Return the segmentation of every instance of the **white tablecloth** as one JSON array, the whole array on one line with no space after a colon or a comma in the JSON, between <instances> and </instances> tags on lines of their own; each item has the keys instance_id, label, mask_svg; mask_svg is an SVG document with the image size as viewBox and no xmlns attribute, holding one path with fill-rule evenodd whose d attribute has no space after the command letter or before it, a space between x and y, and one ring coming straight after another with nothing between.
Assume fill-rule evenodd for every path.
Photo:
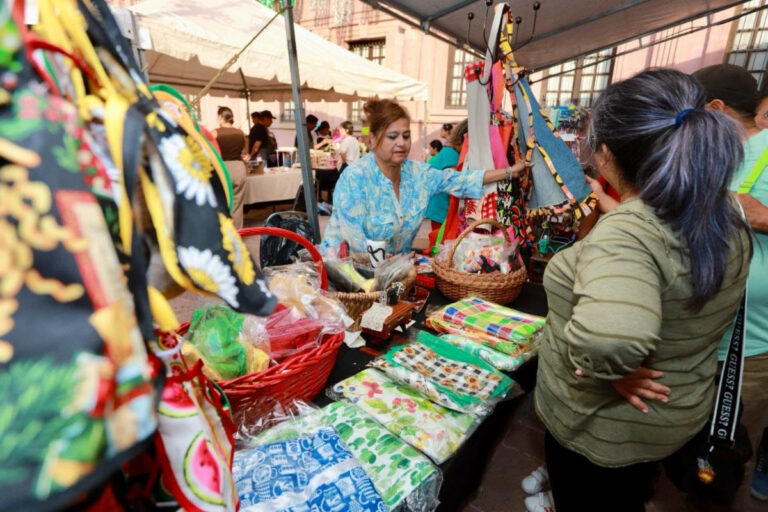
<instances>
[{"instance_id":1,"label":"white tablecloth","mask_svg":"<svg viewBox=\"0 0 768 512\"><path fill-rule=\"evenodd\" d=\"M299 187L302 183L302 176L301 169L297 168L276 167L266 169L264 174L249 174L246 179L244 198L244 203L248 204L279 201L287 201L295 198Z\"/></svg>"}]
</instances>

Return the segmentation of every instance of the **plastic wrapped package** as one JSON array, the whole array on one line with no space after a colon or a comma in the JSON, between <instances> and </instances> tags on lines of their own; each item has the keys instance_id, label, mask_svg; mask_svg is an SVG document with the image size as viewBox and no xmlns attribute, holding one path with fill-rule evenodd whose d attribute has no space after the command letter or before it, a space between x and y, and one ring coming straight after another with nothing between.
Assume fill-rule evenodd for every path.
<instances>
[{"instance_id":1,"label":"plastic wrapped package","mask_svg":"<svg viewBox=\"0 0 768 512\"><path fill-rule=\"evenodd\" d=\"M397 382L415 389L431 400L450 409L480 416L489 415L499 401L521 395L523 390L511 379L480 358L421 330L417 340L406 345L393 347L380 357L370 362L369 366L380 370Z\"/></svg>"},{"instance_id":2,"label":"plastic wrapped package","mask_svg":"<svg viewBox=\"0 0 768 512\"><path fill-rule=\"evenodd\" d=\"M459 244L453 256L453 268L460 271L470 273L488 273L499 272L506 274L513 272L521 266L522 262L519 255L517 241L513 240L510 244L503 237L491 236L473 232L468 234ZM437 256L439 262L447 264L447 257L454 242L450 241L442 245Z\"/></svg>"},{"instance_id":3,"label":"plastic wrapped package","mask_svg":"<svg viewBox=\"0 0 768 512\"><path fill-rule=\"evenodd\" d=\"M305 282L314 289L320 289L320 275L313 261L311 259L308 261L302 261L288 265L269 267L263 269L264 276L269 280L273 277L279 275L302 276Z\"/></svg>"},{"instance_id":4,"label":"plastic wrapped package","mask_svg":"<svg viewBox=\"0 0 768 512\"><path fill-rule=\"evenodd\" d=\"M331 256L325 256L324 261L329 280L338 291L356 293L366 291L371 291L372 283L368 283L366 279L356 270L352 259L341 259Z\"/></svg>"},{"instance_id":5,"label":"plastic wrapped package","mask_svg":"<svg viewBox=\"0 0 768 512\"><path fill-rule=\"evenodd\" d=\"M385 426L388 430L426 455L439 465L452 456L479 424L478 418L472 415L451 410L434 403L415 391L393 381L377 370L368 368L334 385L328 392L329 396L336 399L346 399Z\"/></svg>"},{"instance_id":6,"label":"plastic wrapped package","mask_svg":"<svg viewBox=\"0 0 768 512\"><path fill-rule=\"evenodd\" d=\"M299 314L308 318L316 320L323 324L323 334L329 334L341 332L353 323L342 304L319 288L319 278L316 273L310 273L314 268L305 264L298 264L277 269L272 269L268 276L270 290L278 297L280 303L295 310Z\"/></svg>"},{"instance_id":7,"label":"plastic wrapped package","mask_svg":"<svg viewBox=\"0 0 768 512\"><path fill-rule=\"evenodd\" d=\"M333 427L322 427L314 433L285 441L279 441L234 453L233 474L242 512L271 511L351 510L358 512L387 512L387 508L370 479Z\"/></svg>"},{"instance_id":8,"label":"plastic wrapped package","mask_svg":"<svg viewBox=\"0 0 768 512\"><path fill-rule=\"evenodd\" d=\"M438 505L437 499L442 479L440 471L420 452L400 439L363 411L346 400L331 403L323 409L315 409L298 401L288 412L281 408L262 422L275 425L253 437L241 436L252 447L293 439L314 431L324 426L331 426L336 429L342 439L368 475L390 511L395 512L432 512Z\"/></svg>"},{"instance_id":9,"label":"plastic wrapped package","mask_svg":"<svg viewBox=\"0 0 768 512\"><path fill-rule=\"evenodd\" d=\"M458 334L482 343L504 353L517 356L536 347L532 344L543 328L546 318L528 314L475 297L471 297L451 304L429 315L426 322L429 327L441 333Z\"/></svg>"},{"instance_id":10,"label":"plastic wrapped package","mask_svg":"<svg viewBox=\"0 0 768 512\"><path fill-rule=\"evenodd\" d=\"M527 349L516 355L512 355L503 353L464 336L453 334L443 334L439 338L485 361L500 370L509 372L515 370L530 359L536 352L538 348L538 338L526 345Z\"/></svg>"},{"instance_id":11,"label":"plastic wrapped package","mask_svg":"<svg viewBox=\"0 0 768 512\"><path fill-rule=\"evenodd\" d=\"M378 291L387 290L393 284L406 278L413 265L413 260L410 254L400 254L387 259L375 268L374 278L373 291Z\"/></svg>"},{"instance_id":12,"label":"plastic wrapped package","mask_svg":"<svg viewBox=\"0 0 768 512\"><path fill-rule=\"evenodd\" d=\"M279 362L291 356L317 346L320 342L324 327L322 323L317 320L300 315L297 311L290 307L272 314L265 321L270 347L270 355L275 361Z\"/></svg>"},{"instance_id":13,"label":"plastic wrapped package","mask_svg":"<svg viewBox=\"0 0 768 512\"><path fill-rule=\"evenodd\" d=\"M269 366L269 339L257 316L239 314L226 306L214 306L195 311L190 324L188 336L182 347L182 354L188 365L193 365L200 359L204 361L203 371L211 378L218 381L228 380L265 369Z\"/></svg>"}]
</instances>

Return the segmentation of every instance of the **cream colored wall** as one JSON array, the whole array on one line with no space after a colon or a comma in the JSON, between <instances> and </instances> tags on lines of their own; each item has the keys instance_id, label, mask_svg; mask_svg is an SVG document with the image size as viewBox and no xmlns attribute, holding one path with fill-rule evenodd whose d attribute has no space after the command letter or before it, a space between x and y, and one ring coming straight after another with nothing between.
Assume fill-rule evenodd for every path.
<instances>
[{"instance_id":1,"label":"cream colored wall","mask_svg":"<svg viewBox=\"0 0 768 512\"><path fill-rule=\"evenodd\" d=\"M656 67L670 67L687 73L691 73L705 66L722 63L727 50L731 31L731 22L721 25L715 26L650 47L637 50L616 59L614 65L613 82L628 78L645 69ZM691 23L686 23L668 30L656 33L643 39L648 44L663 39L691 27L706 25L706 17ZM714 22L733 16L736 8L725 11L714 16ZM621 52L638 48L638 42L632 42L619 46L617 51Z\"/></svg>"},{"instance_id":2,"label":"cream colored wall","mask_svg":"<svg viewBox=\"0 0 768 512\"><path fill-rule=\"evenodd\" d=\"M427 83L428 89L428 99L426 116L423 102L401 102L409 111L413 122L411 127L414 139L410 157L420 159L425 158L424 147L432 139L439 138L440 126L444 123L458 121L466 117L466 109L445 108L447 77L451 52L449 45L383 13L370 7L358 0L352 0L352 13L349 19L355 22L333 27L332 15L318 15L312 8L313 2L306 0L296 0L295 18L302 26L340 46L348 48L350 41L386 38L386 48L383 66ZM422 136L426 124L427 138ZM322 115L315 113L322 120ZM328 0L331 6L335 3Z\"/></svg>"}]
</instances>

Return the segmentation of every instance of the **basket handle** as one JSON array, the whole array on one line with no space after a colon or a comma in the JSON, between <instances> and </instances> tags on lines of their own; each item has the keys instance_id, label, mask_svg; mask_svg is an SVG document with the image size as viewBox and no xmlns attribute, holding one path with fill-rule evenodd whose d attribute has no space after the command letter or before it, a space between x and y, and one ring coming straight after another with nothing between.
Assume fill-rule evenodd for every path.
<instances>
[{"instance_id":1,"label":"basket handle","mask_svg":"<svg viewBox=\"0 0 768 512\"><path fill-rule=\"evenodd\" d=\"M479 226L485 224L489 224L501 230L505 239L508 244L511 243L509 235L505 227L497 221L493 219L479 219L470 224L454 241L449 250L448 254L447 267L452 269L454 255L457 248L461 241L470 233Z\"/></svg>"},{"instance_id":2,"label":"basket handle","mask_svg":"<svg viewBox=\"0 0 768 512\"><path fill-rule=\"evenodd\" d=\"M238 231L241 237L260 236L264 235L279 236L298 243L308 250L315 264L319 271L321 279L321 287L324 291L328 291L328 283L327 274L322 257L316 247L308 240L302 236L286 229L269 227L256 227L254 228L245 228Z\"/></svg>"}]
</instances>

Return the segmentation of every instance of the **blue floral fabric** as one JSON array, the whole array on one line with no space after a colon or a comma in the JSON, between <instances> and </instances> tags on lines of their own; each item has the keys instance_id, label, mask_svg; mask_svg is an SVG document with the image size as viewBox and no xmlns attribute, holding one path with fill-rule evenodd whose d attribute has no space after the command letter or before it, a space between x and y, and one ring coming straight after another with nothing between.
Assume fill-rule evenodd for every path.
<instances>
[{"instance_id":1,"label":"blue floral fabric","mask_svg":"<svg viewBox=\"0 0 768 512\"><path fill-rule=\"evenodd\" d=\"M356 512L387 512L387 508L366 473L344 444L336 430L331 427L325 427L318 430L315 434L282 442L272 443L234 454L233 470L242 512L307 512L311 511Z\"/></svg>"},{"instance_id":2,"label":"blue floral fabric","mask_svg":"<svg viewBox=\"0 0 768 512\"><path fill-rule=\"evenodd\" d=\"M419 230L431 196L446 192L458 197L482 198L484 171L450 172L433 168L428 164L407 159L402 165L400 191L400 201L396 199L392 183L378 168L373 154L369 153L343 171L335 188L333 213L325 232L322 248L338 247L342 241L348 241L352 253L366 252L366 240L387 241L387 253L405 253L410 251L412 243Z\"/></svg>"}]
</instances>

